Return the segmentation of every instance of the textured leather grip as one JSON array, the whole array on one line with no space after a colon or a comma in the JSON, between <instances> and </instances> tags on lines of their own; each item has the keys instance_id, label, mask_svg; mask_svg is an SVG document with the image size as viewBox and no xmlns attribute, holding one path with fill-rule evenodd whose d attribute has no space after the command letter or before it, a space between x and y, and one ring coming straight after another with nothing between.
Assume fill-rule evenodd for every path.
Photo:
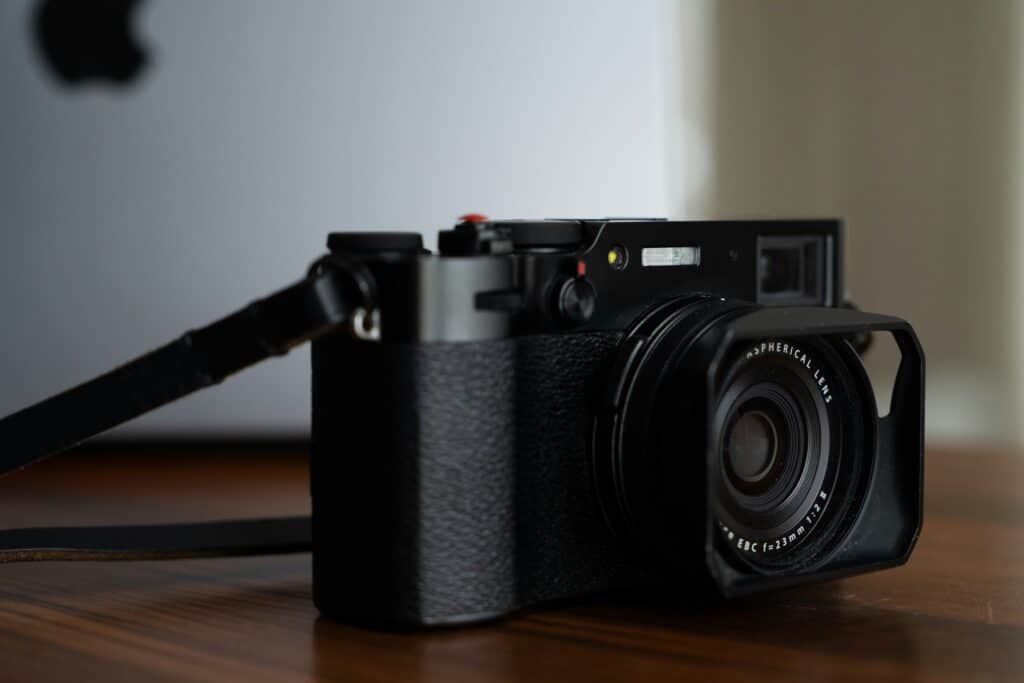
<instances>
[{"instance_id":1,"label":"textured leather grip","mask_svg":"<svg viewBox=\"0 0 1024 683\"><path fill-rule=\"evenodd\" d=\"M218 382L238 371L331 330L349 320L356 307L372 308L374 288L370 274L361 266L329 258L302 281L203 328L186 333L183 337L97 378L0 420L0 476L15 471L161 406ZM311 549L310 519L292 518L142 526L42 528L0 530L0 562L87 559L120 560L301 552Z\"/></svg>"}]
</instances>

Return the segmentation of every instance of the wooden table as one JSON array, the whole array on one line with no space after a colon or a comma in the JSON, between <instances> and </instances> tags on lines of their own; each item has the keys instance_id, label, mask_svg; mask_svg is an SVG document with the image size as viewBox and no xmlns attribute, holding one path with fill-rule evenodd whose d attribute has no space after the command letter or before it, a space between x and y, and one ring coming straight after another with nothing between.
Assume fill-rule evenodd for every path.
<instances>
[{"instance_id":1,"label":"wooden table","mask_svg":"<svg viewBox=\"0 0 1024 683\"><path fill-rule=\"evenodd\" d=\"M928 454L926 529L910 564L897 570L710 607L684 609L606 599L532 612L492 625L421 634L389 634L358 629L319 618L311 602L310 556L124 563L67 563L0 565L0 681L372 681L605 680L854 681L1024 681L1024 455L935 451ZM133 522L206 519L213 516L297 514L307 510L306 464L301 445L280 447L196 449L135 447L71 454L0 481L0 512L5 525Z\"/></svg>"}]
</instances>

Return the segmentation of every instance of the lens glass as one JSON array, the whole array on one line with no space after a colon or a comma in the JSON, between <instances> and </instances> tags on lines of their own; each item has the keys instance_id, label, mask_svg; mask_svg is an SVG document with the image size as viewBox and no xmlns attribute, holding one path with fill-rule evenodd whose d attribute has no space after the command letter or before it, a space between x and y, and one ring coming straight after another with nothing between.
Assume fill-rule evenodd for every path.
<instances>
[{"instance_id":1,"label":"lens glass","mask_svg":"<svg viewBox=\"0 0 1024 683\"><path fill-rule=\"evenodd\" d=\"M745 403L737 412L726 432L723 462L729 480L733 487L747 495L758 496L770 489L778 480L781 473L785 468L787 458L791 457L789 426L780 412L771 402L755 400Z\"/></svg>"},{"instance_id":2,"label":"lens glass","mask_svg":"<svg viewBox=\"0 0 1024 683\"><path fill-rule=\"evenodd\" d=\"M760 411L749 411L742 414L733 425L727 438L726 451L726 462L732 477L748 483L756 483L761 480L774 461L777 453L777 438L774 424Z\"/></svg>"}]
</instances>

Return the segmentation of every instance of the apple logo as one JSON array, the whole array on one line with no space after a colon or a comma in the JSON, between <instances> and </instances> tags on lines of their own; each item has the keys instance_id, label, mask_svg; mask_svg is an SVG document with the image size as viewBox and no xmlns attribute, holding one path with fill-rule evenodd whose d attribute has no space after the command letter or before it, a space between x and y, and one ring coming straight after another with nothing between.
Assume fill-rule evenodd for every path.
<instances>
[{"instance_id":1,"label":"apple logo","mask_svg":"<svg viewBox=\"0 0 1024 683\"><path fill-rule=\"evenodd\" d=\"M94 81L125 85L132 83L144 69L148 60L147 53L134 34L134 14L142 0L43 0L37 6L34 17L34 32L42 58L57 79L64 84L80 84Z\"/></svg>"}]
</instances>

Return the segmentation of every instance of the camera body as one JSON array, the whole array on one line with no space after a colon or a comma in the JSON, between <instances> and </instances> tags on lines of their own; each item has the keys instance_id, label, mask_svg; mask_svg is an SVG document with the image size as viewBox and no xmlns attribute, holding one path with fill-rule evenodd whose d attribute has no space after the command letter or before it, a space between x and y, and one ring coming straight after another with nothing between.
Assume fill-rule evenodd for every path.
<instances>
[{"instance_id":1,"label":"camera body","mask_svg":"<svg viewBox=\"0 0 1024 683\"><path fill-rule=\"evenodd\" d=\"M312 352L313 388L311 487L313 508L314 598L322 613L349 621L405 628L490 619L538 603L634 586L687 590L711 580L728 596L876 569L905 562L921 527L923 357L909 324L842 307L842 227L836 220L675 222L657 219L490 221L474 215L440 236L438 255L424 251L420 237L410 233L337 233L328 240L333 255L365 265L379 286L379 317L316 338ZM894 334L903 356L888 414L882 418L853 342L873 332Z\"/></svg>"}]
</instances>

